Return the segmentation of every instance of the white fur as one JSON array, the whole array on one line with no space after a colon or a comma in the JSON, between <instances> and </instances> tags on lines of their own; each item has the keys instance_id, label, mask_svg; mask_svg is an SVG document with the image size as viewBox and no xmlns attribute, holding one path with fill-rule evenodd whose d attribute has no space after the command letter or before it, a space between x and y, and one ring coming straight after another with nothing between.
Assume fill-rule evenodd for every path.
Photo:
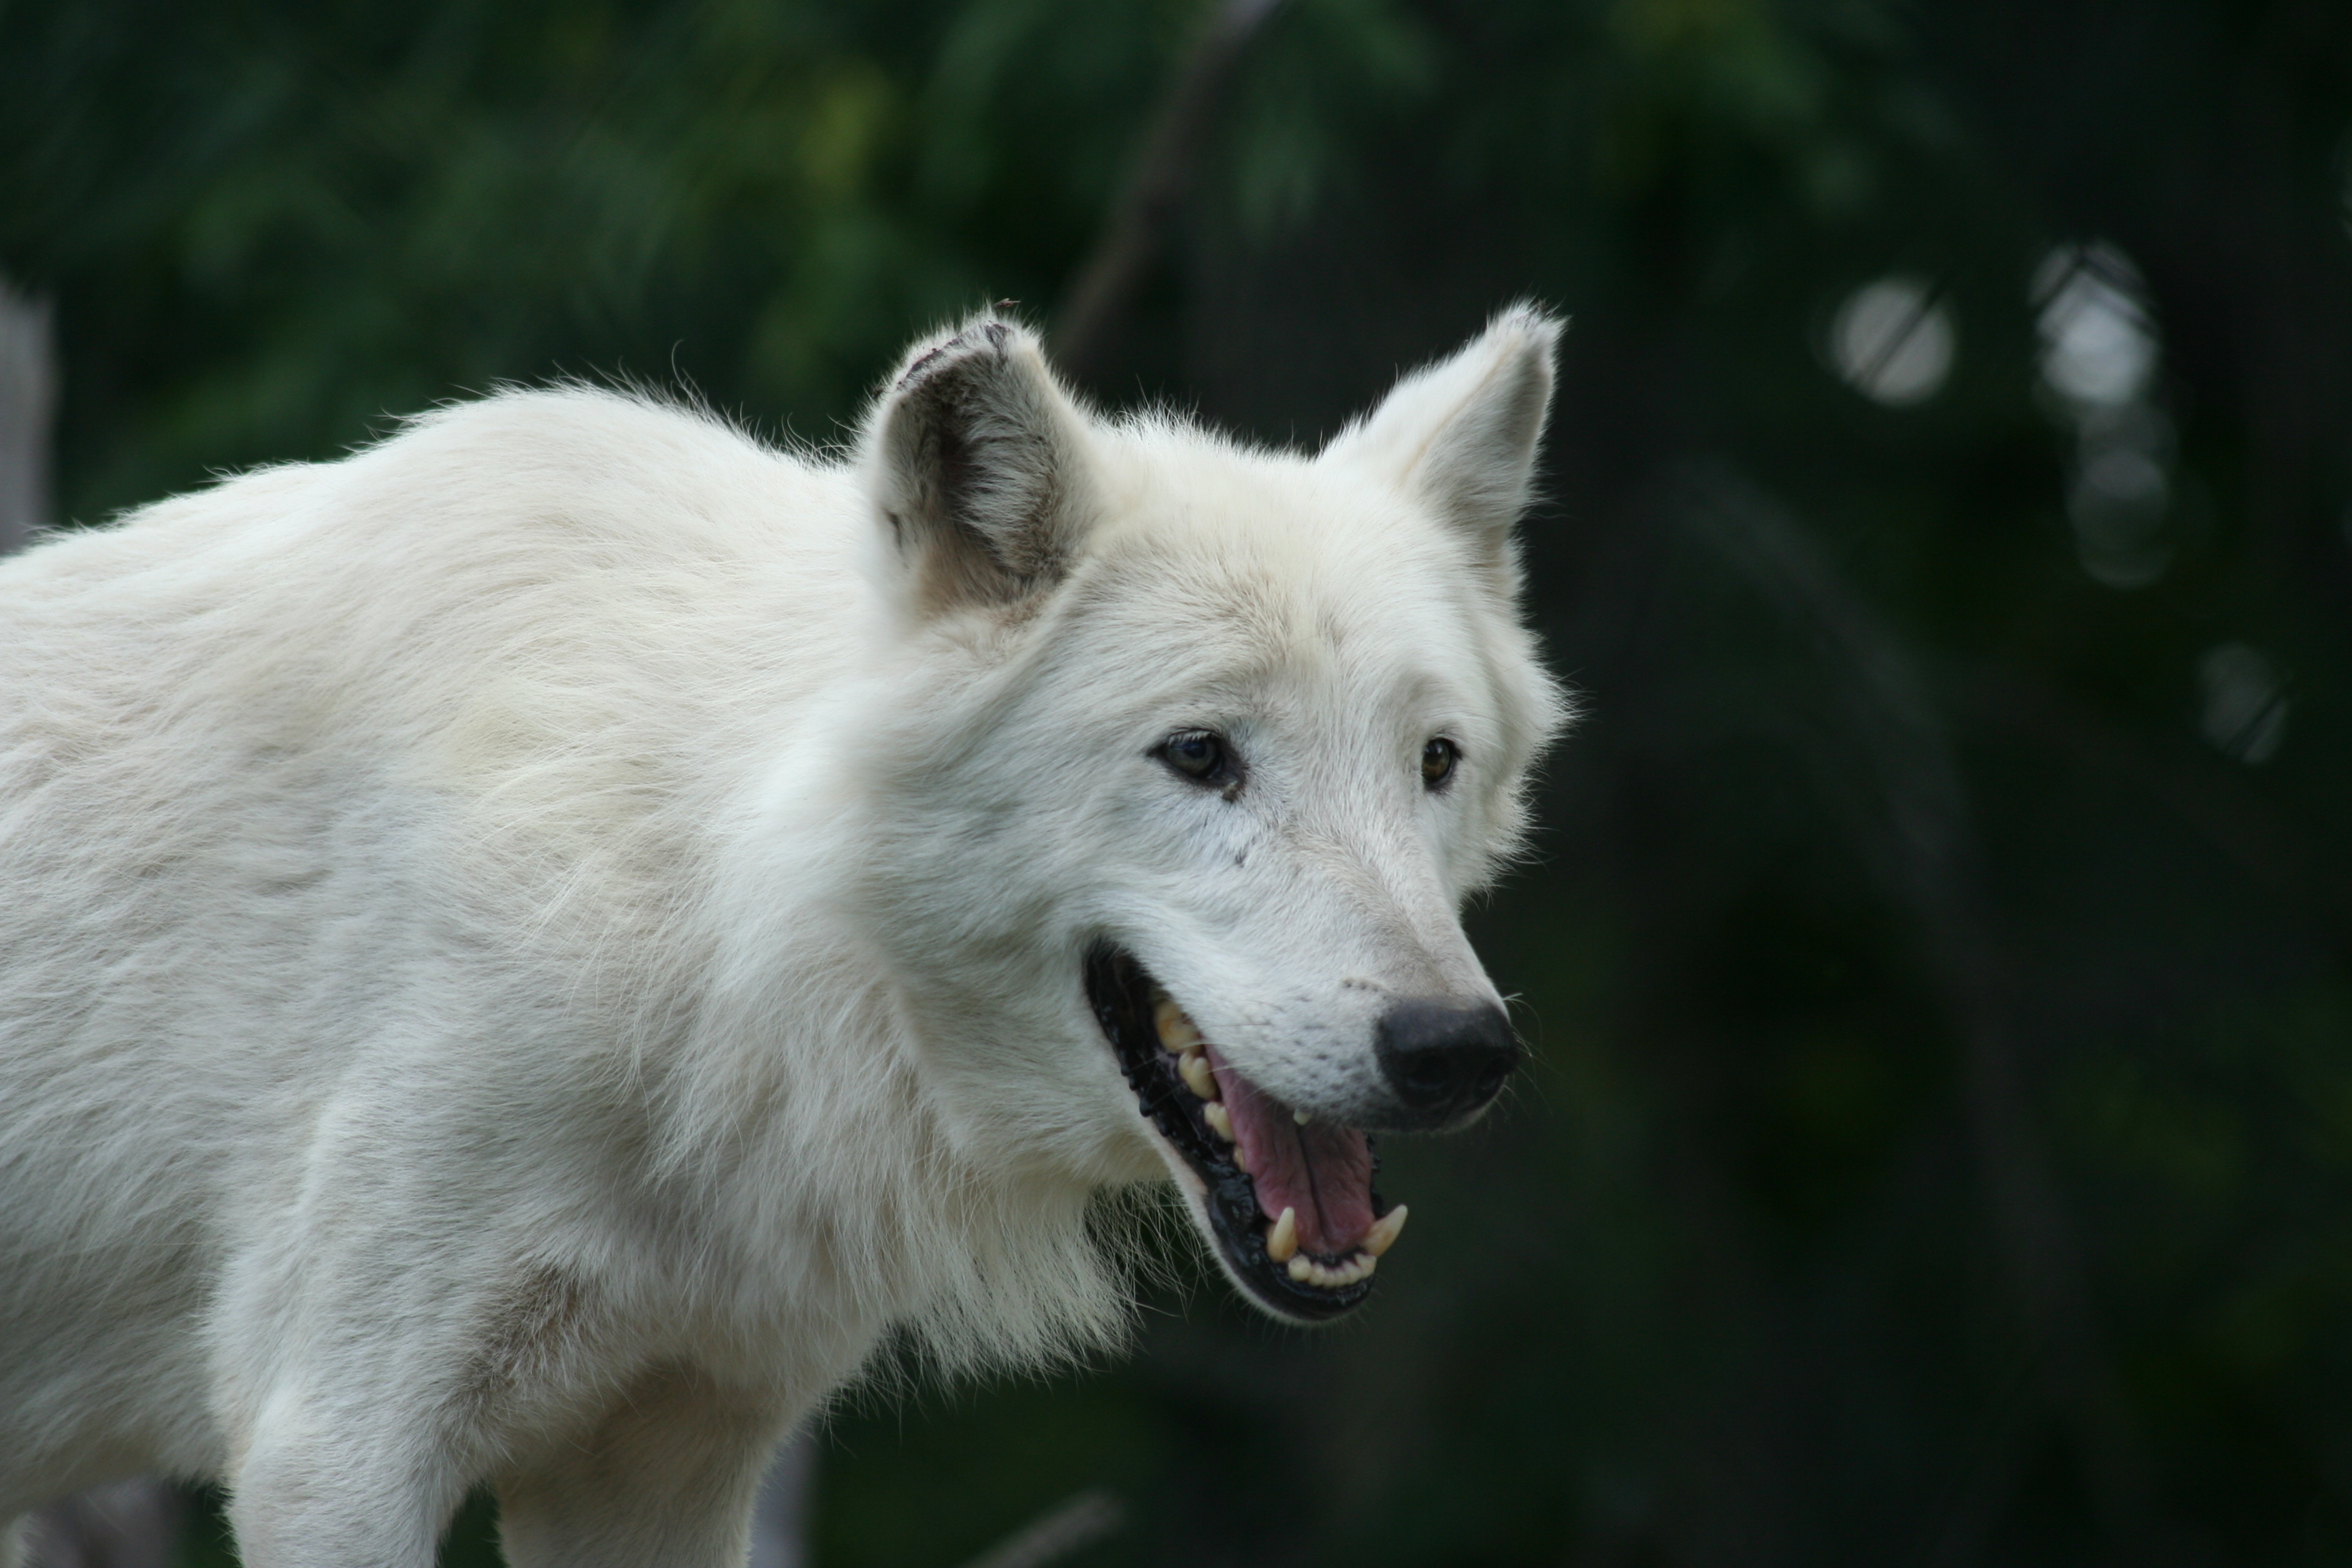
<instances>
[{"instance_id":1,"label":"white fur","mask_svg":"<svg viewBox=\"0 0 2352 1568\"><path fill-rule=\"evenodd\" d=\"M257 471L0 566L0 1516L144 1468L226 1481L248 1564L420 1564L467 1486L493 1482L516 1563L740 1562L756 1475L777 1437L895 1331L950 1366L1034 1363L1118 1339L1128 1294L1098 1198L1170 1172L1087 1007L1078 955L1105 935L1138 952L1242 1068L1288 1102L1345 1119L1379 1093L1368 1033L1380 998L1439 990L1492 997L1454 913L1517 840L1523 772L1563 714L1493 563L1525 488L1556 327L1517 311L1318 458L1249 450L1172 419L1095 420L1055 386L1027 334L986 318L911 355L846 462L776 452L700 414L583 388L510 394L436 413L344 462ZM1173 776L1150 752L1182 728L1217 727L1251 755L1250 787L1232 800ZM1419 751L1440 730L1465 751L1455 788L1420 788Z\"/></svg>"}]
</instances>

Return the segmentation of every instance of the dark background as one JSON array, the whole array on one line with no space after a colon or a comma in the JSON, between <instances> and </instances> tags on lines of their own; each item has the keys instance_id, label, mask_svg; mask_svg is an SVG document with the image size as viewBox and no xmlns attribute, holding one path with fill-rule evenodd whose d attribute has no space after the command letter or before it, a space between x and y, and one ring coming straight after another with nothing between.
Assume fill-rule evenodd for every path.
<instances>
[{"instance_id":1,"label":"dark background","mask_svg":"<svg viewBox=\"0 0 2352 1568\"><path fill-rule=\"evenodd\" d=\"M1287 5L765 0L0 1L0 272L54 300L63 370L58 506L79 523L254 462L331 457L430 401L563 373L688 383L760 431L833 441L908 337L988 299L1018 298L1104 403L1165 399L1253 438L1308 443L1517 296L1571 313L1542 505L1526 524L1535 618L1589 711L1544 784L1539 857L1474 918L1538 1060L1503 1111L1465 1138L1388 1151L1416 1217L1360 1321L1310 1336L1255 1321L1184 1251L1126 1363L1039 1382L853 1395L825 1428L814 1535L819 1568L950 1568L1082 1488L1108 1488L1129 1523L1072 1563L1418 1564L2336 1563L2352 1557L2352 893L2346 711L2352 665L2352 9L2319 1L1293 0Z\"/></svg>"}]
</instances>

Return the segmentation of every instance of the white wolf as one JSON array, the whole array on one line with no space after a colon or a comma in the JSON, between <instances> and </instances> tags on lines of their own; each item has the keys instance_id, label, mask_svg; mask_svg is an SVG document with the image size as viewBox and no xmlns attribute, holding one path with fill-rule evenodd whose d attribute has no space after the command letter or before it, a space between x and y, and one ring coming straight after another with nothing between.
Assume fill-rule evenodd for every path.
<instances>
[{"instance_id":1,"label":"white wolf","mask_svg":"<svg viewBox=\"0 0 2352 1568\"><path fill-rule=\"evenodd\" d=\"M423 1565L468 1486L493 1485L516 1564L740 1563L761 1462L793 1424L895 1331L951 1364L1030 1360L1118 1338L1129 1294L1097 1198L1171 1175L1227 1274L1275 1314L1319 1320L1356 1304L1404 1215L1376 1199L1365 1131L1454 1126L1491 1099L1517 1050L1456 915L1520 833L1525 773L1565 711L1520 623L1513 540L1551 385L1556 322L1518 309L1310 457L1251 449L1164 416L1100 420L1062 390L1025 329L986 314L911 353L841 462L774 451L698 413L582 388L511 394L433 414L344 462L265 469L40 547L0 570L0 1517L145 1468L223 1481L248 1565Z\"/></svg>"}]
</instances>

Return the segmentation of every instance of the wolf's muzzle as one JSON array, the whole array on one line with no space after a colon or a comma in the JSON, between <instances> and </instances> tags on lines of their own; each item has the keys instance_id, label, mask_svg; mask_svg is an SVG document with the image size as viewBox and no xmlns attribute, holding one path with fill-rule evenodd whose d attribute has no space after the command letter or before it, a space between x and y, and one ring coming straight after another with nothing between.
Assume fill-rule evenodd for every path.
<instances>
[{"instance_id":1,"label":"wolf's muzzle","mask_svg":"<svg viewBox=\"0 0 2352 1568\"><path fill-rule=\"evenodd\" d=\"M1464 1005L1444 996L1399 1000L1379 1021L1375 1029L1376 1056L1381 1070L1403 1113L1396 1130L1429 1130L1451 1125L1481 1109L1493 1099L1521 1057L1521 1048L1501 1008L1489 1004Z\"/></svg>"}]
</instances>

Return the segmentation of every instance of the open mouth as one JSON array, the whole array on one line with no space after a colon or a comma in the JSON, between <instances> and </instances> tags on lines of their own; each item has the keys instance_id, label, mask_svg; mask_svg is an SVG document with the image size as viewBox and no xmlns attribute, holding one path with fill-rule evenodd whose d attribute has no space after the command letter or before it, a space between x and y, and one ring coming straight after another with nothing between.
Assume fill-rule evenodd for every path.
<instances>
[{"instance_id":1,"label":"open mouth","mask_svg":"<svg viewBox=\"0 0 2352 1568\"><path fill-rule=\"evenodd\" d=\"M1364 1131L1316 1120L1276 1100L1241 1076L1132 955L1105 944L1089 952L1085 965L1088 998L1144 1114L1202 1183L1211 1228L1230 1271L1265 1307L1286 1318L1323 1321L1354 1308L1370 1295L1371 1275L1407 1218L1403 1206L1384 1207L1371 1187L1378 1162Z\"/></svg>"}]
</instances>

